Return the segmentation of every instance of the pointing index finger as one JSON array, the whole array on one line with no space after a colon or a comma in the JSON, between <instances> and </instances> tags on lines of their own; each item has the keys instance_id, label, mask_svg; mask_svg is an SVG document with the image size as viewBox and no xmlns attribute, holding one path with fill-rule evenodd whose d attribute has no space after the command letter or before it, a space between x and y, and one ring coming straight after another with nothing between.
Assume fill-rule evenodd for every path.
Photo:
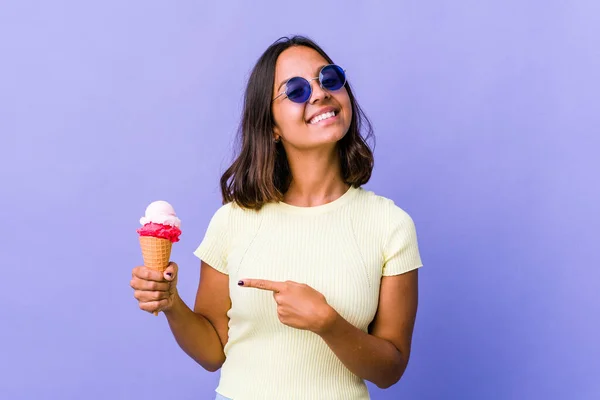
<instances>
[{"instance_id":1,"label":"pointing index finger","mask_svg":"<svg viewBox=\"0 0 600 400\"><path fill-rule=\"evenodd\" d=\"M279 282L267 280L259 279L246 279L238 281L238 285L245 287L250 287L259 289L266 290L278 293L283 289L283 282Z\"/></svg>"}]
</instances>

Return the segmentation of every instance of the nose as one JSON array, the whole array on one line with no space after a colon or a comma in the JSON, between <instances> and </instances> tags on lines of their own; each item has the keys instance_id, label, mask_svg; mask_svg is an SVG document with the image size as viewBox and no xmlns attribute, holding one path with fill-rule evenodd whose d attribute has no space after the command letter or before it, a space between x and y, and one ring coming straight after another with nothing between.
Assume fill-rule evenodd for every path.
<instances>
[{"instance_id":1,"label":"nose","mask_svg":"<svg viewBox=\"0 0 600 400\"><path fill-rule=\"evenodd\" d=\"M311 86L312 90L311 96L309 100L310 104L313 104L317 102L317 101L321 101L325 99L330 97L330 93L322 88L321 87L318 78L314 78L311 82Z\"/></svg>"}]
</instances>

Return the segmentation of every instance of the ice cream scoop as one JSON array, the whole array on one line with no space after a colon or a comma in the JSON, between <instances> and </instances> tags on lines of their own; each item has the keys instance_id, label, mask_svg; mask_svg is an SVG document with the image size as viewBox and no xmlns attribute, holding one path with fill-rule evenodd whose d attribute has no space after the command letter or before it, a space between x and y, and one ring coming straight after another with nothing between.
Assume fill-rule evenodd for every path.
<instances>
[{"instance_id":1,"label":"ice cream scoop","mask_svg":"<svg viewBox=\"0 0 600 400\"><path fill-rule=\"evenodd\" d=\"M171 204L162 200L151 202L146 209L144 217L140 218L141 225L152 223L174 226L180 228L181 222L179 218L177 217L174 209Z\"/></svg>"}]
</instances>

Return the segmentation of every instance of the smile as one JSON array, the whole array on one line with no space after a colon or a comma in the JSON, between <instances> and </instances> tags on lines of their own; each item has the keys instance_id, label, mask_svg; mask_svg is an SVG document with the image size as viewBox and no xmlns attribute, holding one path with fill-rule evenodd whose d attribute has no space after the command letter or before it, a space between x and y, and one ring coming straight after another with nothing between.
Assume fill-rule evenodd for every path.
<instances>
[{"instance_id":1,"label":"smile","mask_svg":"<svg viewBox=\"0 0 600 400\"><path fill-rule=\"evenodd\" d=\"M309 121L309 124L315 124L321 121L331 118L335 117L337 115L335 111L330 111L316 116Z\"/></svg>"}]
</instances>

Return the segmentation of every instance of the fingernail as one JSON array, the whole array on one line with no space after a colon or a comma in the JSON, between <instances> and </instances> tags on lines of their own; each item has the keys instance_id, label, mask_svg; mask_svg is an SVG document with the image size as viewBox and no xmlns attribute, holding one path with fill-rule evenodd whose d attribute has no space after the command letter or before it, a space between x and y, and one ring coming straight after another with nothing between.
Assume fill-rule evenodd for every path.
<instances>
[{"instance_id":1,"label":"fingernail","mask_svg":"<svg viewBox=\"0 0 600 400\"><path fill-rule=\"evenodd\" d=\"M241 286L245 285L244 284L244 283L241 279L239 282L238 280L238 285Z\"/></svg>"},{"instance_id":2,"label":"fingernail","mask_svg":"<svg viewBox=\"0 0 600 400\"><path fill-rule=\"evenodd\" d=\"M170 277L172 277L172 273L170 272L165 274L168 275Z\"/></svg>"}]
</instances>

